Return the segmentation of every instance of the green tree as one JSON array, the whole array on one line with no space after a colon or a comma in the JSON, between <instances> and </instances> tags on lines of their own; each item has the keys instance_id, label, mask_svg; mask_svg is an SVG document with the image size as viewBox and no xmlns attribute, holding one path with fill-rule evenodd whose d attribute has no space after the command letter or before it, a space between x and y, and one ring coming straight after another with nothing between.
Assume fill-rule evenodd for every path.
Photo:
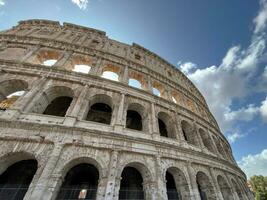
<instances>
[{"instance_id":1,"label":"green tree","mask_svg":"<svg viewBox=\"0 0 267 200\"><path fill-rule=\"evenodd\" d=\"M255 195L256 200L267 200L267 177L261 176L257 176L255 175L250 178L249 182Z\"/></svg>"}]
</instances>

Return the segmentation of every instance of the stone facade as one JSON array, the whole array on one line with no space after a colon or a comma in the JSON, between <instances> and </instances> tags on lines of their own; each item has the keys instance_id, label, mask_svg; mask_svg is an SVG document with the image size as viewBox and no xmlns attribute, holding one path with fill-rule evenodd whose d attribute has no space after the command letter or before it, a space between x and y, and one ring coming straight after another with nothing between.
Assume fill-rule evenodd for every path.
<instances>
[{"instance_id":1,"label":"stone facade","mask_svg":"<svg viewBox=\"0 0 267 200\"><path fill-rule=\"evenodd\" d=\"M205 199L200 194L200 190L205 193L207 199L230 200L252 200L253 198L246 184L246 177L237 165L233 157L229 143L220 131L216 121L210 112L204 98L190 80L172 65L155 54L137 44L127 45L108 38L104 32L67 23L61 25L57 22L45 20L30 20L19 22L17 26L5 31L0 32L0 101L6 99L9 94L20 90L27 91L21 96L8 108L0 111L0 174L4 173L11 165L23 160L33 159L38 162L38 166L24 198L26 200L51 200L56 199L65 177L70 169L81 163L89 163L97 168L99 175L96 200L115 200L119 198L121 175L125 167L133 167L139 171L143 180L143 188L146 200L167 200L166 177L167 171L174 177L176 188L182 199L195 200ZM110 123L104 124L86 120L90 109L96 103L103 103L112 109ZM55 116L43 114L48 105L55 99L62 96L71 98L71 102L64 116ZM142 123L142 130L133 130L126 127L128 109L140 113ZM88 64L91 68L88 74L80 73L73 71L74 65ZM100 76L106 71L114 72L119 76L118 81L113 81ZM128 85L129 79L136 79L142 84L141 90ZM159 119L166 125L165 136L160 136ZM44 60L55 59L56 63L50 67L43 65ZM153 95L153 87L160 91L160 96Z\"/></svg>"}]
</instances>

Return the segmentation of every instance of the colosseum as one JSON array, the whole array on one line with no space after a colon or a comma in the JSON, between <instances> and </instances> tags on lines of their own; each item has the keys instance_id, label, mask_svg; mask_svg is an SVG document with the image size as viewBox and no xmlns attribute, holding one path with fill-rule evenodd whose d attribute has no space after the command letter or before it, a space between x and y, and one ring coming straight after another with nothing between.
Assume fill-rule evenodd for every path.
<instances>
[{"instance_id":1,"label":"colosseum","mask_svg":"<svg viewBox=\"0 0 267 200\"><path fill-rule=\"evenodd\" d=\"M128 45L108 38L105 32L72 24L46 20L25 20L8 30L0 31L0 200L68 200L72 199L105 200L252 200L253 196L246 185L246 177L233 158L230 145L220 130L216 121L212 115L204 98L191 81L174 66L154 53L137 44Z\"/></svg>"}]
</instances>

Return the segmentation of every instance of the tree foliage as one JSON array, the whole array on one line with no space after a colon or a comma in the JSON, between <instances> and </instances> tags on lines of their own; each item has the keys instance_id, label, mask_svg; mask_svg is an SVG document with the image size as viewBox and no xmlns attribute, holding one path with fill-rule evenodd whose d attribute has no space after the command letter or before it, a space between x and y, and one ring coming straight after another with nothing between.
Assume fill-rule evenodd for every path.
<instances>
[{"instance_id":1,"label":"tree foliage","mask_svg":"<svg viewBox=\"0 0 267 200\"><path fill-rule=\"evenodd\" d=\"M253 191L254 191L256 200L267 200L267 175L266 177L262 176L252 176L249 181Z\"/></svg>"}]
</instances>

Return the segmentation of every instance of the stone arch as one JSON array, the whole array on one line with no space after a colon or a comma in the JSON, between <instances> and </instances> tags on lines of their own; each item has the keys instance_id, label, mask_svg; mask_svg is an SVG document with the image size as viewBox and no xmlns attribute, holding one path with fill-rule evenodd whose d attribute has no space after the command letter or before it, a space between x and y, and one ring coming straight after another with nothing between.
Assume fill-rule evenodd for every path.
<instances>
[{"instance_id":1,"label":"stone arch","mask_svg":"<svg viewBox=\"0 0 267 200\"><path fill-rule=\"evenodd\" d=\"M77 55L75 55L71 57L71 58L67 63L64 68L67 70L72 71L88 74L91 71L92 67L92 59L87 56Z\"/></svg>"},{"instance_id":2,"label":"stone arch","mask_svg":"<svg viewBox=\"0 0 267 200\"><path fill-rule=\"evenodd\" d=\"M199 128L199 133L201 137L203 143L206 148L210 151L214 153L215 153L214 147L211 139L208 133L201 128Z\"/></svg>"},{"instance_id":3,"label":"stone arch","mask_svg":"<svg viewBox=\"0 0 267 200\"><path fill-rule=\"evenodd\" d=\"M168 199L190 199L190 193L188 181L183 171L180 169L176 167L169 167L165 172L165 178L167 173L171 174L173 176L176 190L178 194L176 195L174 190L174 194L168 194L168 186L167 189L167 193ZM165 181L167 181L166 186L168 185L168 180ZM174 198L169 198L172 197Z\"/></svg>"},{"instance_id":4,"label":"stone arch","mask_svg":"<svg viewBox=\"0 0 267 200\"><path fill-rule=\"evenodd\" d=\"M148 83L147 85L146 77L142 74L138 72L132 71L130 69L129 74L129 80L128 84L133 87L141 89L145 89L144 90L148 88ZM134 80L140 83L140 87L136 87L135 85L130 82L132 81Z\"/></svg>"},{"instance_id":5,"label":"stone arch","mask_svg":"<svg viewBox=\"0 0 267 200\"><path fill-rule=\"evenodd\" d=\"M131 103L127 105L126 114L126 128L129 128L142 131L147 131L148 129L148 122L147 118L146 111L145 107L138 103ZM141 123L142 124L137 124L137 123Z\"/></svg>"},{"instance_id":6,"label":"stone arch","mask_svg":"<svg viewBox=\"0 0 267 200\"><path fill-rule=\"evenodd\" d=\"M104 78L116 81L119 81L120 78L121 68L117 66L113 65L106 65L103 69L102 71L102 75L100 75Z\"/></svg>"},{"instance_id":7,"label":"stone arch","mask_svg":"<svg viewBox=\"0 0 267 200\"><path fill-rule=\"evenodd\" d=\"M61 116L65 116L67 112L74 97L74 92L70 87L62 86L52 86L43 92L34 104L35 105L31 108L31 112L42 114L41 113L52 115Z\"/></svg>"},{"instance_id":8,"label":"stone arch","mask_svg":"<svg viewBox=\"0 0 267 200\"><path fill-rule=\"evenodd\" d=\"M134 169L139 173L140 173L142 179L141 182L142 180L141 186L142 184L142 188L140 188L140 181L139 183L139 187L136 189L138 193L133 195L134 196L130 195L134 198L129 198L133 200L135 199L134 197L138 196L140 200L143 199L151 199L151 196L153 192L153 190L151 187L152 177L153 177L151 172L147 166L139 161L133 160L129 161L131 162L126 163L118 169L117 173L121 178L120 187L123 180L121 179L123 178L122 176L125 168L126 169L132 168ZM121 186L118 197L119 196L128 195L126 194L121 194ZM128 192L127 190L126 193Z\"/></svg>"},{"instance_id":9,"label":"stone arch","mask_svg":"<svg viewBox=\"0 0 267 200\"><path fill-rule=\"evenodd\" d=\"M56 186L57 194L53 194L58 197L57 198L61 199L65 195L69 197L73 197L75 196L76 198L87 195L87 197L96 198L97 192L99 188L100 181L99 181L102 176L103 178L103 166L97 161L93 158L91 157L87 157L83 156L85 157L77 157L69 161L63 165L63 167L57 169L57 173L59 173L63 180L59 182L58 181ZM73 179L75 176L73 170L75 170L77 174L81 173L84 171L86 173L84 178L88 177L90 173L93 177L93 183L89 182L85 185L81 182L83 179L80 174L78 178L78 180L66 180L69 178ZM68 183L74 181L76 185L76 187L72 188L72 186ZM81 180L79 180L80 177Z\"/></svg>"},{"instance_id":10,"label":"stone arch","mask_svg":"<svg viewBox=\"0 0 267 200\"><path fill-rule=\"evenodd\" d=\"M219 153L222 157L225 156L225 153L223 148L219 140L216 136L212 135L214 136L212 136L215 143L217 149Z\"/></svg>"},{"instance_id":11,"label":"stone arch","mask_svg":"<svg viewBox=\"0 0 267 200\"><path fill-rule=\"evenodd\" d=\"M231 182L236 193L239 199L240 200L244 200L242 193L242 191L240 187L237 183L233 178L231 178Z\"/></svg>"},{"instance_id":12,"label":"stone arch","mask_svg":"<svg viewBox=\"0 0 267 200\"><path fill-rule=\"evenodd\" d=\"M31 153L25 152L19 151L21 152L9 153L3 155L0 159L0 191L1 189L0 198L3 199L23 199L27 194L31 187L31 186L36 178L39 163L35 156Z\"/></svg>"},{"instance_id":13,"label":"stone arch","mask_svg":"<svg viewBox=\"0 0 267 200\"><path fill-rule=\"evenodd\" d=\"M202 200L216 200L216 196L214 188L208 175L201 171L198 171L196 175L196 182L198 187L200 198Z\"/></svg>"},{"instance_id":14,"label":"stone arch","mask_svg":"<svg viewBox=\"0 0 267 200\"><path fill-rule=\"evenodd\" d=\"M153 94L160 97L164 97L165 95L165 90L164 86L160 83L156 81L154 81L153 80L152 85ZM156 89L157 91L154 90Z\"/></svg>"},{"instance_id":15,"label":"stone arch","mask_svg":"<svg viewBox=\"0 0 267 200\"><path fill-rule=\"evenodd\" d=\"M0 82L0 108L4 110L7 108L11 107L20 96L24 95L25 92L28 91L28 86L29 88L28 82L18 79L8 79L10 80L5 80ZM21 94L17 93L16 95L15 93L17 92L21 92ZM11 96L9 95L13 94L15 95Z\"/></svg>"},{"instance_id":16,"label":"stone arch","mask_svg":"<svg viewBox=\"0 0 267 200\"><path fill-rule=\"evenodd\" d=\"M188 143L193 145L198 146L198 139L196 131L190 123L184 120L183 121L182 119L181 124L182 133L185 139Z\"/></svg>"},{"instance_id":17,"label":"stone arch","mask_svg":"<svg viewBox=\"0 0 267 200\"><path fill-rule=\"evenodd\" d=\"M172 138L176 138L176 132L174 124L172 119L170 115L165 112L162 112L162 111L158 113L158 123L160 135L165 137Z\"/></svg>"},{"instance_id":18,"label":"stone arch","mask_svg":"<svg viewBox=\"0 0 267 200\"><path fill-rule=\"evenodd\" d=\"M29 62L35 64L39 64L43 65L50 66L54 65L61 57L62 56L62 52L54 50L48 49L41 49L38 53L31 58L30 57ZM50 63L52 64L46 64L45 62L49 60L54 61L52 62Z\"/></svg>"},{"instance_id":19,"label":"stone arch","mask_svg":"<svg viewBox=\"0 0 267 200\"><path fill-rule=\"evenodd\" d=\"M224 178L220 175L217 176L217 181L222 195L224 200L232 200L234 199L230 187L226 181L225 178Z\"/></svg>"},{"instance_id":20,"label":"stone arch","mask_svg":"<svg viewBox=\"0 0 267 200\"><path fill-rule=\"evenodd\" d=\"M112 97L106 94L95 94L94 96L90 97L89 101L88 110L86 118L86 120L101 123L108 124L112 123L111 122L113 111L113 101Z\"/></svg>"}]
</instances>

